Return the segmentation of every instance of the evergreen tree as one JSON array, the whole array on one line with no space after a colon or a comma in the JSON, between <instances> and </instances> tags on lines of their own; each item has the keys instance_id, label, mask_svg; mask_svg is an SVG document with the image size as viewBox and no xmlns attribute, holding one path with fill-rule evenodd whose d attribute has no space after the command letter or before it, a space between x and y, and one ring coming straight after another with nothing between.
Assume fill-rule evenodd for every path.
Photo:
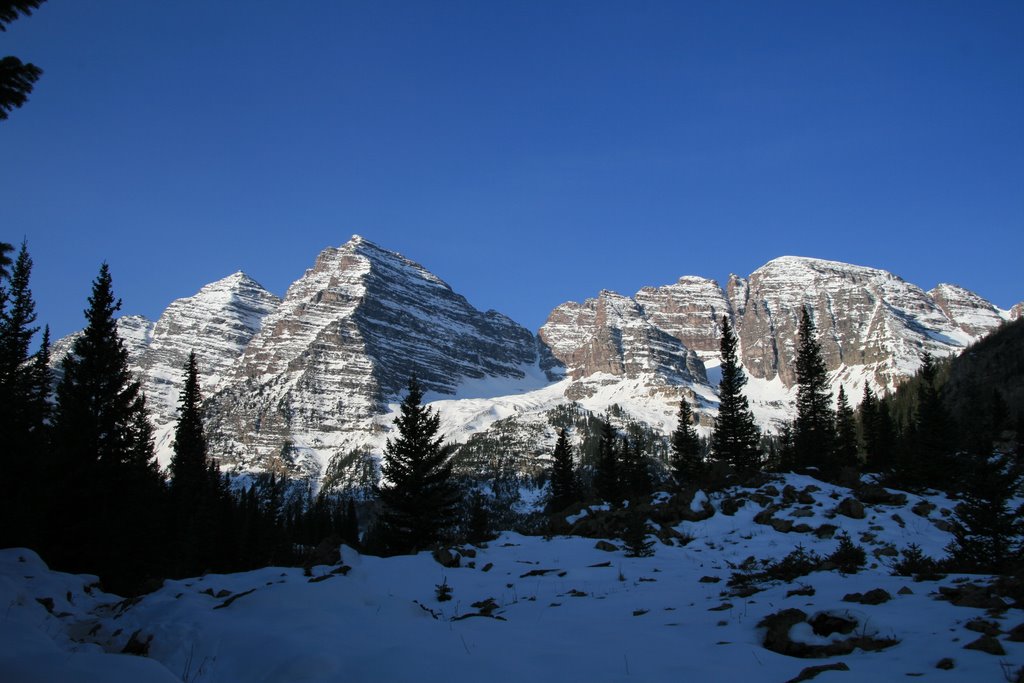
<instances>
[{"instance_id":1,"label":"evergreen tree","mask_svg":"<svg viewBox=\"0 0 1024 683\"><path fill-rule=\"evenodd\" d=\"M602 424L594 477L595 492L600 499L619 506L624 497L619 468L618 439L609 419L605 418Z\"/></svg>"},{"instance_id":2,"label":"evergreen tree","mask_svg":"<svg viewBox=\"0 0 1024 683\"><path fill-rule=\"evenodd\" d=\"M466 527L466 539L471 543L478 544L486 542L492 538L492 522L487 497L481 491L477 491L471 496Z\"/></svg>"},{"instance_id":3,"label":"evergreen tree","mask_svg":"<svg viewBox=\"0 0 1024 683\"><path fill-rule=\"evenodd\" d=\"M947 488L957 483L958 475L953 457L956 430L953 423L953 418L943 406L937 385L937 368L933 357L925 352L922 356L922 365L917 374L918 379L916 405L912 424L905 433L896 464L896 476L899 483L908 488L927 486Z\"/></svg>"},{"instance_id":4,"label":"evergreen tree","mask_svg":"<svg viewBox=\"0 0 1024 683\"><path fill-rule=\"evenodd\" d=\"M189 355L184 368L185 380L179 399L179 415L173 445L173 453L169 468L171 492L178 499L190 506L204 497L207 490L207 446L201 410L202 397L198 376L198 369L194 351Z\"/></svg>"},{"instance_id":5,"label":"evergreen tree","mask_svg":"<svg viewBox=\"0 0 1024 683\"><path fill-rule=\"evenodd\" d=\"M859 410L861 430L864 444L864 467L865 471L882 473L890 471L894 467L895 431L887 401L877 399L869 385L865 384L863 397Z\"/></svg>"},{"instance_id":6,"label":"evergreen tree","mask_svg":"<svg viewBox=\"0 0 1024 683\"><path fill-rule=\"evenodd\" d=\"M456 521L459 493L452 478L451 447L444 445L442 438L438 436L440 420L438 413L421 404L423 391L414 376L409 382L407 395L400 408L401 414L395 422L399 435L393 440L388 439L381 471L387 482L379 487L379 495L382 506L379 521L387 552L405 553L427 548L441 540L445 531Z\"/></svg>"},{"instance_id":7,"label":"evergreen tree","mask_svg":"<svg viewBox=\"0 0 1024 683\"><path fill-rule=\"evenodd\" d=\"M35 83L42 74L42 69L30 63L23 63L16 56L0 57L0 120L6 120L10 111L23 105L31 92ZM0 32L6 31L6 25L23 15L29 15L46 0L8 0L0 4ZM0 272L2 272L2 262L0 262Z\"/></svg>"},{"instance_id":8,"label":"evergreen tree","mask_svg":"<svg viewBox=\"0 0 1024 683\"><path fill-rule=\"evenodd\" d=\"M760 434L742 389L747 381L738 362L737 349L737 340L731 328L728 317L722 316L722 335L720 345L722 376L719 385L720 409L711 437L711 456L716 460L729 464L740 478L746 478L758 471L761 457L759 444Z\"/></svg>"},{"instance_id":9,"label":"evergreen tree","mask_svg":"<svg viewBox=\"0 0 1024 683\"><path fill-rule=\"evenodd\" d=\"M120 590L137 590L141 579L154 569L156 559L146 541L154 538L155 513L160 507L161 482L152 453L152 434L138 382L133 379L128 367L128 355L118 335L114 315L121 303L114 298L108 265L103 264L93 286L86 315L87 325L62 362L63 375L57 387L52 433L53 437L52 478L57 488L49 527L48 560L58 568L97 573Z\"/></svg>"},{"instance_id":10,"label":"evergreen tree","mask_svg":"<svg viewBox=\"0 0 1024 683\"><path fill-rule=\"evenodd\" d=\"M794 434L792 422L786 422L781 426L777 439L777 455L774 471L783 472L792 471L796 466Z\"/></svg>"},{"instance_id":11,"label":"evergreen tree","mask_svg":"<svg viewBox=\"0 0 1024 683\"><path fill-rule=\"evenodd\" d=\"M639 434L632 439L624 438L621 443L619 450L621 455L620 466L620 476L623 492L626 498L632 501L639 501L648 498L653 491L653 483L650 471L649 459L645 453L645 441Z\"/></svg>"},{"instance_id":12,"label":"evergreen tree","mask_svg":"<svg viewBox=\"0 0 1024 683\"><path fill-rule=\"evenodd\" d=\"M833 462L839 468L849 467L854 468L858 466L858 443L854 413L850 406L846 396L844 388L840 386L837 401L837 407L835 415L835 439Z\"/></svg>"},{"instance_id":13,"label":"evergreen tree","mask_svg":"<svg viewBox=\"0 0 1024 683\"><path fill-rule=\"evenodd\" d=\"M565 429L560 429L555 447L550 477L551 497L548 507L550 511L555 512L560 511L579 500L579 485L573 462L572 446L568 441Z\"/></svg>"},{"instance_id":14,"label":"evergreen tree","mask_svg":"<svg viewBox=\"0 0 1024 683\"><path fill-rule=\"evenodd\" d=\"M626 547L628 557L650 557L654 555L654 542L649 540L646 515L637 509L631 508L628 512L626 519L626 525L622 536Z\"/></svg>"},{"instance_id":15,"label":"evergreen tree","mask_svg":"<svg viewBox=\"0 0 1024 683\"><path fill-rule=\"evenodd\" d=\"M170 493L174 531L176 572L180 575L193 575L220 564L223 550L218 545L220 518L218 514L220 506L220 473L217 465L209 460L201 407L202 399L196 357L194 351L189 354L183 369L184 382L179 399L178 420L176 425L170 465ZM315 543L321 539L317 538L308 542Z\"/></svg>"},{"instance_id":16,"label":"evergreen tree","mask_svg":"<svg viewBox=\"0 0 1024 683\"><path fill-rule=\"evenodd\" d=\"M984 455L972 454L966 455L968 463L962 474L962 501L957 507L953 533L955 540L946 548L956 568L963 571L978 571L988 573L1006 573L1020 564L1022 552L1020 535L1024 529L1021 518L1021 508L1010 507L1024 479L1021 469L1006 456L994 456L990 453Z\"/></svg>"},{"instance_id":17,"label":"evergreen tree","mask_svg":"<svg viewBox=\"0 0 1024 683\"><path fill-rule=\"evenodd\" d=\"M9 278L10 274L10 267L14 263L8 255L8 254L13 251L13 245L9 243L0 241L0 284L5 279Z\"/></svg>"},{"instance_id":18,"label":"evergreen tree","mask_svg":"<svg viewBox=\"0 0 1024 683\"><path fill-rule=\"evenodd\" d=\"M348 498L344 516L344 523L341 528L341 538L350 546L357 549L361 547L359 528L359 520L354 498Z\"/></svg>"},{"instance_id":19,"label":"evergreen tree","mask_svg":"<svg viewBox=\"0 0 1024 683\"><path fill-rule=\"evenodd\" d=\"M0 547L13 544L26 545L33 542L36 512L33 508L38 497L29 494L30 487L38 485L37 459L44 446L43 434L48 413L46 398L49 387L41 388L40 383L49 381L48 369L39 369L39 356L48 358L48 335L36 359L30 360L29 350L32 338L38 329L32 325L36 318L34 303L29 286L32 262L23 243L5 284L0 284L0 407L0 437L4 446L0 449Z\"/></svg>"},{"instance_id":20,"label":"evergreen tree","mask_svg":"<svg viewBox=\"0 0 1024 683\"><path fill-rule=\"evenodd\" d=\"M831 394L828 388L827 370L821 354L821 348L816 336L816 329L808 308L802 309L799 327L799 339L796 360L797 390L797 414L794 424L794 454L796 467L817 466L834 475L836 468L831 461L835 436L834 428L835 420L831 407Z\"/></svg>"},{"instance_id":21,"label":"evergreen tree","mask_svg":"<svg viewBox=\"0 0 1024 683\"><path fill-rule=\"evenodd\" d=\"M672 458L671 463L675 480L679 486L696 486L703 478L703 463L701 455L701 443L693 424L693 417L688 401L683 397L680 401L677 427L671 435Z\"/></svg>"}]
</instances>

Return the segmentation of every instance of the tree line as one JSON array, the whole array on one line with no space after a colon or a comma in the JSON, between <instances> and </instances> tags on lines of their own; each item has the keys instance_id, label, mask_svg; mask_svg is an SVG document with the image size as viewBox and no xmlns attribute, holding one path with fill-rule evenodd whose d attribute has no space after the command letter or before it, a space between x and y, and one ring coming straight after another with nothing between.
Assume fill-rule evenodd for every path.
<instances>
[{"instance_id":1,"label":"tree line","mask_svg":"<svg viewBox=\"0 0 1024 683\"><path fill-rule=\"evenodd\" d=\"M108 589L128 594L145 590L162 578L241 570L274 564L302 563L324 537L358 545L358 519L354 501L335 495L296 491L295 483L267 474L233 479L222 473L208 451L204 430L199 370L194 352L186 360L169 470L159 471L145 396L129 369L127 352L117 332L116 315L122 304L114 295L109 266L102 264L87 301L85 327L61 362L56 384L50 368L49 331L44 328L38 350L29 351L37 332L35 306L29 284L33 264L25 243L11 260L12 245L0 243L0 424L3 456L0 460L0 547L17 545L35 548L54 569L98 574Z\"/></svg>"},{"instance_id":2,"label":"tree line","mask_svg":"<svg viewBox=\"0 0 1024 683\"><path fill-rule=\"evenodd\" d=\"M719 406L707 449L697 436L692 408L684 396L680 401L677 429L670 435L672 480L659 482L662 487L717 489L734 484L758 485L767 472L804 472L835 483L857 487L865 474L876 483L911 491L942 490L961 500L953 525L954 540L949 547L948 567L961 570L1006 572L1024 567L1024 549L1019 538L1024 529L1024 510L1011 505L1024 479L1024 416L1019 411L1015 419L998 388L979 401L976 390L968 413L953 414L943 397L943 382L953 358L938 361L925 351L919 371L893 394L879 398L866 383L858 408L854 410L842 386L834 401L812 314L806 307L801 313L795 363L797 378L796 417L775 435L761 434L742 389L747 381L737 357L737 340L727 317L721 319ZM602 500L616 505L650 495L650 474L656 468L616 433L607 417L603 423L598 457L591 473L582 464L576 465L565 431L560 432L552 457L549 511L560 511L587 501ZM1015 332L1024 321L1014 321L995 334ZM590 474L593 486L585 485Z\"/></svg>"},{"instance_id":3,"label":"tree line","mask_svg":"<svg viewBox=\"0 0 1024 683\"><path fill-rule=\"evenodd\" d=\"M0 433L6 445L0 467L0 544L35 547L56 569L99 574L110 589L131 593L143 590L160 578L313 561L314 549L326 538L382 555L415 552L444 543L488 540L497 526L508 523L512 497L498 491L518 483L493 481L489 497L477 483L462 483L453 472L453 445L444 443L437 412L422 404L423 389L413 376L382 458L381 479L371 500L361 502L267 474L228 477L208 451L203 418L203 399L195 353L185 363L170 467L163 473L156 464L145 396L129 369L127 352L118 336L115 316L121 305L114 295L109 266L102 264L87 301L85 328L61 363L57 382L50 373L49 332L44 328L37 351L29 353L38 328L29 284L32 262L24 243L13 261L11 245L0 244L0 404ZM615 507L649 500L655 489L715 489L734 484L757 484L766 472L799 471L854 486L866 472L881 483L911 490L940 488L963 498L953 550L964 568L1006 568L1019 559L1020 513L1008 507L1021 482L1020 447L996 449L1010 423L1009 411L996 392L983 416L960 429L940 398L943 365L925 353L920 372L895 395L880 398L867 387L856 412L842 388L833 402L811 312L801 314L797 355L796 418L776 435L761 434L743 391L747 379L738 360L737 339L726 316L721 320L719 410L708 441L698 438L693 409L685 397L680 400L677 427L670 437L669 479L650 455L650 435L642 430L616 430L609 415L598 421L594 453L585 466L575 454L568 428L559 429L548 475L547 513L555 514L585 502L604 501ZM636 554L646 553L644 519L631 519L625 531Z\"/></svg>"}]
</instances>

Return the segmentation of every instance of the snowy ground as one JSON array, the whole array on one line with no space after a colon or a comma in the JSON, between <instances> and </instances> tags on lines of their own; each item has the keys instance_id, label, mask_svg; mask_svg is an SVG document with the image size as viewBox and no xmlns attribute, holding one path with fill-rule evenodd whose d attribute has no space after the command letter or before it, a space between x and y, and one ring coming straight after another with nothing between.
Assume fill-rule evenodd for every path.
<instances>
[{"instance_id":1,"label":"snowy ground","mask_svg":"<svg viewBox=\"0 0 1024 683\"><path fill-rule=\"evenodd\" d=\"M788 584L775 584L746 598L724 595L732 567L749 557L780 559L799 543L826 555L838 544L810 533L783 533L753 520L762 505L750 500L730 516L718 511L711 518L674 527L695 538L685 546L657 544L654 558L627 558L622 551L596 550L595 539L525 537L509 533L463 557L461 568L443 568L430 554L382 559L341 549L347 574L331 566L314 566L311 577L292 567L167 582L162 589L131 604L87 587L94 579L51 572L30 550L0 550L0 681L283 681L789 681L806 667L842 661L850 670L821 672L816 681L903 681L909 676L936 681L1002 681L1004 668L1024 666L1024 643L1007 641L1006 632L1024 621L1024 611L1012 608L997 615L935 599L938 589L964 578L952 575L934 583L893 576L873 552L917 542L928 554L939 555L950 537L934 525L952 505L940 496L929 498L937 507L925 517L910 511L920 498L912 495L904 506L867 505L865 519L851 519L832 512L850 492L804 477L790 476L774 485L781 492L786 482L807 495L773 515L815 528L824 523L838 525L869 552L869 567L859 573L816 572ZM899 643L885 650L820 659L797 659L765 650L760 619L791 606L812 614L825 611L857 619L859 633L896 638ZM963 648L981 635L964 627L977 616L997 622L1004 656ZM842 601L845 594L883 588L893 599L875 606ZM798 623L789 635L810 642L829 642ZM147 657L119 654L130 640L148 650ZM434 588L445 581L452 589L452 600L439 603ZM472 606L493 599L491 616L470 616L488 609ZM951 671L935 668L945 656L955 660ZM814 595L786 596L792 589L810 587Z\"/></svg>"}]
</instances>

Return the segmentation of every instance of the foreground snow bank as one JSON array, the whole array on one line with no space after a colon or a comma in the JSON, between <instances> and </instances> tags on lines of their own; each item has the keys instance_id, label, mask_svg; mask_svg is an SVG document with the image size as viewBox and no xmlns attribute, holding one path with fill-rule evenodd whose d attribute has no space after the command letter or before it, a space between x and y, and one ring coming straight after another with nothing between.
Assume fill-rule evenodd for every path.
<instances>
[{"instance_id":1,"label":"foreground snow bank","mask_svg":"<svg viewBox=\"0 0 1024 683\"><path fill-rule=\"evenodd\" d=\"M122 654L107 654L99 644L78 641L86 634L91 615L105 609L119 599L113 596L104 595L94 588L96 577L51 572L37 554L27 549L0 550L0 606L4 610L0 622L0 679L6 683L121 683L166 683L180 680L156 660Z\"/></svg>"},{"instance_id":2,"label":"foreground snow bank","mask_svg":"<svg viewBox=\"0 0 1024 683\"><path fill-rule=\"evenodd\" d=\"M778 560L799 544L826 556L838 542L812 533L784 532L754 519L764 508L750 496L745 504L723 515L721 493L708 498L718 511L710 518L676 527L696 539L685 546L657 544L653 558L627 558L621 550L598 550L593 539L560 536L549 540L506 533L485 548L464 549L459 568L443 568L428 553L385 559L361 555L342 547L343 567L276 568L168 582L159 590L131 604L87 588L94 579L50 572L30 550L0 550L0 592L7 607L0 642L0 681L179 680L194 682L377 681L502 681L547 680L640 681L788 681L809 666L842 662L850 671L825 671L815 680L906 680L908 675L946 681L1003 681L1003 669L1024 666L1024 644L1008 640L1007 633L1024 620L1021 609L987 611L935 599L940 588L971 577L950 576L936 583L891 576L886 555L873 551L914 542L933 554L950 540L937 523L950 502L935 496L933 518L910 511L921 499L910 495L904 505L864 505L864 518L852 519L835 511L852 492L801 477L786 477L770 502L781 505L787 484L805 495L771 514L814 526L834 524L868 549L869 566L855 575L820 570L788 583L765 584L762 591L740 598L726 586L731 573L748 557ZM787 656L765 648L765 618L788 609L804 612L787 634L795 643L828 644L848 635L817 636L808 625L820 615L840 616L859 625L852 635L899 641L885 649L810 660ZM963 647L979 638L978 617L995 623L1003 656ZM876 605L844 600L850 593L865 593L883 589L891 598ZM446 582L453 599L439 603L435 586ZM950 671L935 668L944 657L954 660ZM114 655L127 647L148 657ZM38 600L52 599L52 612Z\"/></svg>"}]
</instances>

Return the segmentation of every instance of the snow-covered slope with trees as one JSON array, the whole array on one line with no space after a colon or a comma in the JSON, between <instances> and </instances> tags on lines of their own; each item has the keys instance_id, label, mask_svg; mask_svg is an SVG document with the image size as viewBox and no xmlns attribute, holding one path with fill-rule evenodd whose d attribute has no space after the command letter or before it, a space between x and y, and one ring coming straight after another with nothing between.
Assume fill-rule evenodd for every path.
<instances>
[{"instance_id":1,"label":"snow-covered slope with trees","mask_svg":"<svg viewBox=\"0 0 1024 683\"><path fill-rule=\"evenodd\" d=\"M1024 666L1024 611L1011 595L1013 587L983 575L893 576L892 568L912 543L931 556L942 556L952 502L941 495L919 496L869 487L854 491L800 476L789 475L758 487L676 500L657 495L649 509L652 518L668 507L683 511L690 521L650 524L653 557L628 557L619 540L600 536L525 536L508 532L482 547L462 546L436 560L429 553L385 558L364 556L345 546L337 562L302 568L271 567L242 573L165 581L154 593L126 601L98 590L92 577L51 572L31 550L0 550L0 599L6 608L0 624L0 681L311 682L358 681L792 681L810 667L825 667L816 680L891 681L919 678L970 683L1005 680ZM862 569L812 561L836 553L842 532L866 552ZM596 507L567 518L565 525L580 534L600 528L602 514ZM438 601L438 585L450 588L451 600ZM771 562L780 568L770 576L763 573Z\"/></svg>"}]
</instances>

